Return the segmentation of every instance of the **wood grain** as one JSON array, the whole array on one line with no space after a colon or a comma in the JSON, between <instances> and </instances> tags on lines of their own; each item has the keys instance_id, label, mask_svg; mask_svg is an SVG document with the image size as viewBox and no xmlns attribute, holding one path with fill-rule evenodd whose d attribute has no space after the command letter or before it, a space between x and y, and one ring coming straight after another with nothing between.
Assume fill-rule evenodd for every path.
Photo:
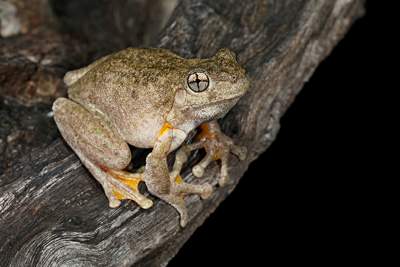
<instances>
[{"instance_id":1,"label":"wood grain","mask_svg":"<svg viewBox=\"0 0 400 267\"><path fill-rule=\"evenodd\" d=\"M45 52L31 43L45 33L28 33L24 35L0 40L0 85L1 101L0 114L4 114L0 120L0 151L8 157L2 156L0 183L0 266L165 266L189 237L218 206L234 188L251 161L255 160L273 141L279 129L279 120L318 65L344 35L355 20L363 14L363 0L312 1L266 0L243 1L235 0L220 1L210 0L182 0L175 9L165 28L151 39L151 45L167 48L185 57L206 57L212 55L221 47L229 47L237 53L239 62L246 68L252 84L248 93L222 121L224 131L238 143L247 146L250 153L247 161L241 162L232 156L230 171L234 183L226 188L218 188L210 200L202 201L196 196L186 198L191 219L186 228L179 227L178 215L172 207L156 199L154 207L143 211L130 201L115 209L108 208L106 197L99 186L60 137L55 129L50 117L46 116L53 98L66 92L59 80L67 69L81 65L107 51L135 44L131 39L105 45L106 49L94 52L98 39L92 37L85 40L80 36L62 32L57 28L44 31L51 40L66 40L54 42L54 48ZM58 85L57 90L43 97L34 93L26 97L26 86L39 68L50 72L49 87ZM218 169L214 163L206 172L206 180L215 181ZM58 11L52 15L56 18L62 13L61 26L69 14L66 7L58 6ZM29 56L40 54L42 60L32 63L26 53L21 53L24 49L29 51ZM198 182L190 173L190 168L185 168L185 179ZM33 83L29 92L37 92L40 88L37 83ZM53 55L53 60L43 65L43 58ZM23 122L23 114L30 114L31 119ZM14 73L18 72L26 80L18 80ZM118 19L129 19L129 11ZM10 147L17 150L15 156L10 151ZM39 143L32 139L32 135L40 139ZM51 1L53 8L57 5L57 1ZM101 34L112 34L112 29ZM12 49L12 43L21 45ZM24 148L18 148L18 144L24 144ZM17 138L11 138L18 131Z\"/></svg>"}]
</instances>

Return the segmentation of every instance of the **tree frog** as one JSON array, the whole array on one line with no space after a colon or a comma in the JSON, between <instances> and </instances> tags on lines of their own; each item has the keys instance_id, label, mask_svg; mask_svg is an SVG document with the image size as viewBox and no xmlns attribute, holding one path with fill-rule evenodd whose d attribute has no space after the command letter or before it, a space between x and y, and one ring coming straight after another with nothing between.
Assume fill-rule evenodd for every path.
<instances>
[{"instance_id":1,"label":"tree frog","mask_svg":"<svg viewBox=\"0 0 400 267\"><path fill-rule=\"evenodd\" d=\"M58 98L53 104L54 119L62 136L96 180L101 184L108 199L110 207L118 207L123 199L131 199L144 209L151 208L153 201L138 191L138 184L144 181L149 192L173 206L180 213L180 225L185 226L189 218L183 197L188 194L197 194L204 199L212 194L213 188L209 183L201 184L185 183L178 174L190 151L205 147L207 153L204 159L192 169L195 176L202 176L207 165L213 160L222 160L220 185L224 185L228 181L227 162L230 151L243 160L246 153L245 148L234 145L230 138L222 133L216 121L227 113L247 91L249 83L244 70L237 62L234 53L228 49L220 49L213 57L202 59L197 58L185 59L166 49L154 48L129 48L104 57L83 68L67 72L63 80L68 87L68 98ZM125 171L131 160L131 151L128 145L138 148L152 148L151 153L147 156L144 171L136 173ZM199 126L202 130L197 142L182 146L189 133ZM172 170L168 168L167 155L179 147Z\"/></svg>"}]
</instances>

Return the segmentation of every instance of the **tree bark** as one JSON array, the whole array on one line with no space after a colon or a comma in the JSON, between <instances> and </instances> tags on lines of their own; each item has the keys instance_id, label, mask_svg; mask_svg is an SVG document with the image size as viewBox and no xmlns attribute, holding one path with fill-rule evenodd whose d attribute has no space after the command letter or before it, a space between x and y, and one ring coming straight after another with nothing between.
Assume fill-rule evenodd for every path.
<instances>
[{"instance_id":1,"label":"tree bark","mask_svg":"<svg viewBox=\"0 0 400 267\"><path fill-rule=\"evenodd\" d=\"M273 141L278 131L280 118L318 65L344 35L354 21L362 15L364 0L317 1L261 0L247 1L183 0L177 5L164 28L160 30L174 5L173 0L161 9L163 1L150 2L142 0L112 1L80 1L38 0L33 13L24 14L23 0L9 0L15 9L20 28L0 40L0 174L0 266L7 266L165 266L183 244L234 188L250 163L258 157ZM104 54L129 46L157 46L167 48L185 57L209 57L222 47L229 47L237 53L239 63L245 67L251 82L250 90L221 122L224 132L249 150L248 158L243 163L232 156L229 170L234 184L223 188L218 188L209 200L201 200L196 196L187 197L190 221L184 229L180 227L177 212L164 202L154 199L155 206L148 210L139 209L134 203L126 201L118 209L110 209L101 188L59 136L50 113L51 102L57 97L66 94L66 89L61 79L67 70L82 66ZM215 184L219 168L214 164L208 168L204 179ZM184 172L184 180L195 181L188 165ZM0 27L11 27L3 16L0 11ZM199 159L196 153L191 162Z\"/></svg>"}]
</instances>

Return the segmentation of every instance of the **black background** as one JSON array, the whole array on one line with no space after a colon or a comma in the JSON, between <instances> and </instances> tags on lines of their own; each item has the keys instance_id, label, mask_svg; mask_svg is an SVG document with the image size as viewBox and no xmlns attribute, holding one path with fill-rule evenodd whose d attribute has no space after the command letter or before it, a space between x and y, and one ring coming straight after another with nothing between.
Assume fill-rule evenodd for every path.
<instances>
[{"instance_id":1,"label":"black background","mask_svg":"<svg viewBox=\"0 0 400 267\"><path fill-rule=\"evenodd\" d=\"M374 255L365 249L374 237L372 221L375 216L368 213L377 208L378 188L370 190L383 175L382 169L376 167L376 158L385 156L374 152L381 140L379 133L383 131L383 110L391 97L386 93L394 87L382 84L387 80L388 72L382 75L387 67L382 61L394 60L394 55L386 55L389 36L384 32L385 26L383 22L390 8L382 9L377 3L385 4L391 1L368 1L365 16L356 22L345 37L319 67L281 120L281 129L275 142L260 158L253 162L235 190L194 234L168 266L228 266L246 262L245 266L261 266L277 263L281 265L291 262L302 263L358 263L360 258L367 259ZM399 29L389 34L398 34ZM382 171L375 175L376 168Z\"/></svg>"}]
</instances>

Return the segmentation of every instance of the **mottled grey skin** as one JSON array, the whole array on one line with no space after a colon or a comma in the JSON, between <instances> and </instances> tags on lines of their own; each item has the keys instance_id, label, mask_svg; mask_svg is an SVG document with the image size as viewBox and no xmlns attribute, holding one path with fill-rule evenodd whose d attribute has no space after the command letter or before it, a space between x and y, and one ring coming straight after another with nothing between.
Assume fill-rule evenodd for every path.
<instances>
[{"instance_id":1,"label":"mottled grey skin","mask_svg":"<svg viewBox=\"0 0 400 267\"><path fill-rule=\"evenodd\" d=\"M169 172L166 160L168 154L182 144L188 133L202 123L211 121L223 117L246 91L249 85L244 69L239 66L233 53L227 49L221 49L214 57L206 59L185 59L165 49L149 49L129 48L100 59L84 68L69 72L65 75L64 80L69 87L68 94L69 98L59 98L53 103L54 117L61 134L92 174L103 186L111 207L118 207L121 199L132 199L144 208L149 208L153 202L138 192L137 187L138 181L144 181L150 192L174 206L181 215L181 226L186 225L187 215L183 195L191 193L200 194L204 199L213 192L210 184L196 185L184 183L178 178L181 166L186 159L181 155L176 161L173 171ZM145 173L135 174L123 171L132 159L128 144L141 148L154 148L146 160ZM195 92L188 87L187 78L190 73L205 73L209 80L209 87L204 92ZM191 149L182 149L187 152ZM217 134L223 135L219 130Z\"/></svg>"}]
</instances>

